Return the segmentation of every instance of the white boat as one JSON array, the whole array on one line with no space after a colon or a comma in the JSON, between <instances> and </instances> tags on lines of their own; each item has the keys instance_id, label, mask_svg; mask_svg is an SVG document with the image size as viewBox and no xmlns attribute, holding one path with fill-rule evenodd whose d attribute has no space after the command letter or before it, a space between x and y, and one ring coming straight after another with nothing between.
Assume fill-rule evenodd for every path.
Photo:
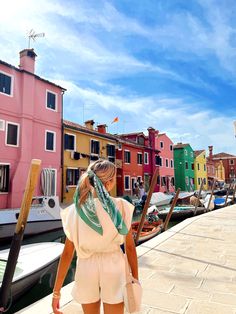
<instances>
[{"instance_id":1,"label":"white boat","mask_svg":"<svg viewBox=\"0 0 236 314\"><path fill-rule=\"evenodd\" d=\"M185 192L180 192L178 198L178 200L183 200L189 198L194 195L194 192L189 192L183 191Z\"/></svg>"},{"instance_id":2,"label":"white boat","mask_svg":"<svg viewBox=\"0 0 236 314\"><path fill-rule=\"evenodd\" d=\"M55 242L44 242L42 243L30 244L22 246L19 255L15 271L11 288L11 292L13 300L17 299L33 286L47 273L52 270L56 263L59 259L64 247L64 244ZM9 249L5 249L0 251L0 289L1 287L5 269L9 252Z\"/></svg>"},{"instance_id":3,"label":"white boat","mask_svg":"<svg viewBox=\"0 0 236 314\"><path fill-rule=\"evenodd\" d=\"M23 236L30 236L45 232L56 230L62 228L62 225L60 215L60 209L59 200L57 196L47 197L49 196L41 196L39 197L34 197L31 208L29 214L25 231ZM0 212L0 242L5 241L11 239L14 233L17 220L19 215L20 209L2 209Z\"/></svg>"},{"instance_id":4,"label":"white boat","mask_svg":"<svg viewBox=\"0 0 236 314\"><path fill-rule=\"evenodd\" d=\"M153 193L150 201L150 205L154 205L158 207L161 206L170 204L171 200L172 202L173 196L173 195L168 194L160 192L157 192Z\"/></svg>"}]
</instances>

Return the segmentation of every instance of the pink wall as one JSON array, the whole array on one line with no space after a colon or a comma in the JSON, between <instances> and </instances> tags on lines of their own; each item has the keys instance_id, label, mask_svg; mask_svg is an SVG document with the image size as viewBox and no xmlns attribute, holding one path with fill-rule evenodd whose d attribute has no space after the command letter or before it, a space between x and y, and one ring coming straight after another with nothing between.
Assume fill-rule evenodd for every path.
<instances>
[{"instance_id":1,"label":"pink wall","mask_svg":"<svg viewBox=\"0 0 236 314\"><path fill-rule=\"evenodd\" d=\"M165 180L169 180L174 177L174 166L173 147L173 143L169 137L165 134L159 134L156 138L156 148L160 151L159 155L162 159L162 166L159 167L159 173L160 177L167 177L169 178ZM169 191L172 192L176 189L172 186L174 185L169 184ZM166 192L166 187L162 185L160 185L160 191L164 192L165 190ZM161 142L163 143L163 147L161 147ZM166 162L167 160L168 165L167 167ZM171 159L172 161L172 166L171 163ZM171 151L171 147L172 145L172 149Z\"/></svg>"},{"instance_id":2,"label":"pink wall","mask_svg":"<svg viewBox=\"0 0 236 314\"><path fill-rule=\"evenodd\" d=\"M6 194L0 193L0 208L16 208L20 206L25 186L31 159L35 158L42 160L41 168L52 168L57 170L57 180L56 193L60 198L61 192L61 129L62 107L62 88L45 81L32 74L17 70L16 68L0 63L0 72L4 72L13 76L13 92L11 97L0 92L0 119L6 121L18 123L20 125L19 138L19 147L12 147L5 145L6 125L5 126L5 131L0 131L0 163L10 163L10 192ZM55 152L51 152L45 151L45 130L53 131L56 135L56 148ZM46 108L46 89L57 94L57 110L53 111ZM38 185L35 195L42 195L40 185Z\"/></svg>"}]
</instances>

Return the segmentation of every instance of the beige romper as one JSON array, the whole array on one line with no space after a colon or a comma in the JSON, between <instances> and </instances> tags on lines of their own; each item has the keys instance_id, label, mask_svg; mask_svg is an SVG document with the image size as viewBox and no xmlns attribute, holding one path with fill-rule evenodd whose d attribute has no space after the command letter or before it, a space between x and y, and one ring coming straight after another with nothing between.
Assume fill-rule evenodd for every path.
<instances>
[{"instance_id":1,"label":"beige romper","mask_svg":"<svg viewBox=\"0 0 236 314\"><path fill-rule=\"evenodd\" d=\"M75 283L72 291L72 295L75 300L81 304L94 303L101 299L103 303L114 304L123 302L123 287L125 283L125 270L124 257L119 245L124 243L124 237L118 233L110 217L103 208L99 200L95 197L95 204L97 211L97 215L102 226L103 230L103 235L101 235L88 226L79 216L76 211L74 204L61 211L62 222L64 231L69 240L73 242L77 253L77 262L75 278ZM134 206L122 198L112 198L117 207L121 213L128 229L130 230Z\"/></svg>"}]
</instances>

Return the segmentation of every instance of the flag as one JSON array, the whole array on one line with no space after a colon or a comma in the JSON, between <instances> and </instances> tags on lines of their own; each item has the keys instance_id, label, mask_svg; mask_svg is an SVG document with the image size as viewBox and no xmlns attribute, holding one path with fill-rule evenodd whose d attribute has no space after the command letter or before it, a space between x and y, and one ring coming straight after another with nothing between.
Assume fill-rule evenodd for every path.
<instances>
[{"instance_id":1,"label":"flag","mask_svg":"<svg viewBox=\"0 0 236 314\"><path fill-rule=\"evenodd\" d=\"M118 122L119 120L118 116L117 118L116 116L113 121L112 120L111 124L114 123Z\"/></svg>"}]
</instances>

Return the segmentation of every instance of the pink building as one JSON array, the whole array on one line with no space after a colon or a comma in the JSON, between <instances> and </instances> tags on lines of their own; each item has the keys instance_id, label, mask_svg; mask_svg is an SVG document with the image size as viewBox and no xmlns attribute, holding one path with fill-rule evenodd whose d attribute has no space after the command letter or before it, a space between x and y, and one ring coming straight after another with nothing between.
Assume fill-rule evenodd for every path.
<instances>
[{"instance_id":1,"label":"pink building","mask_svg":"<svg viewBox=\"0 0 236 314\"><path fill-rule=\"evenodd\" d=\"M158 181L158 182L160 186L160 191L163 192L174 192L175 190L174 175L174 166L173 147L173 143L169 137L164 133L160 134L159 132L156 137L155 146L160 152L159 154L160 158L159 176Z\"/></svg>"},{"instance_id":2,"label":"pink building","mask_svg":"<svg viewBox=\"0 0 236 314\"><path fill-rule=\"evenodd\" d=\"M35 195L46 195L51 196L56 195L61 196L61 140L62 100L65 89L36 75L34 70L35 66L35 59L36 55L33 49L26 49L20 52L20 64L18 68L0 60L0 209L5 208L17 208L20 206L27 178L28 171L30 163L33 158L42 160L42 173L47 181L47 186L39 184Z\"/></svg>"}]
</instances>

